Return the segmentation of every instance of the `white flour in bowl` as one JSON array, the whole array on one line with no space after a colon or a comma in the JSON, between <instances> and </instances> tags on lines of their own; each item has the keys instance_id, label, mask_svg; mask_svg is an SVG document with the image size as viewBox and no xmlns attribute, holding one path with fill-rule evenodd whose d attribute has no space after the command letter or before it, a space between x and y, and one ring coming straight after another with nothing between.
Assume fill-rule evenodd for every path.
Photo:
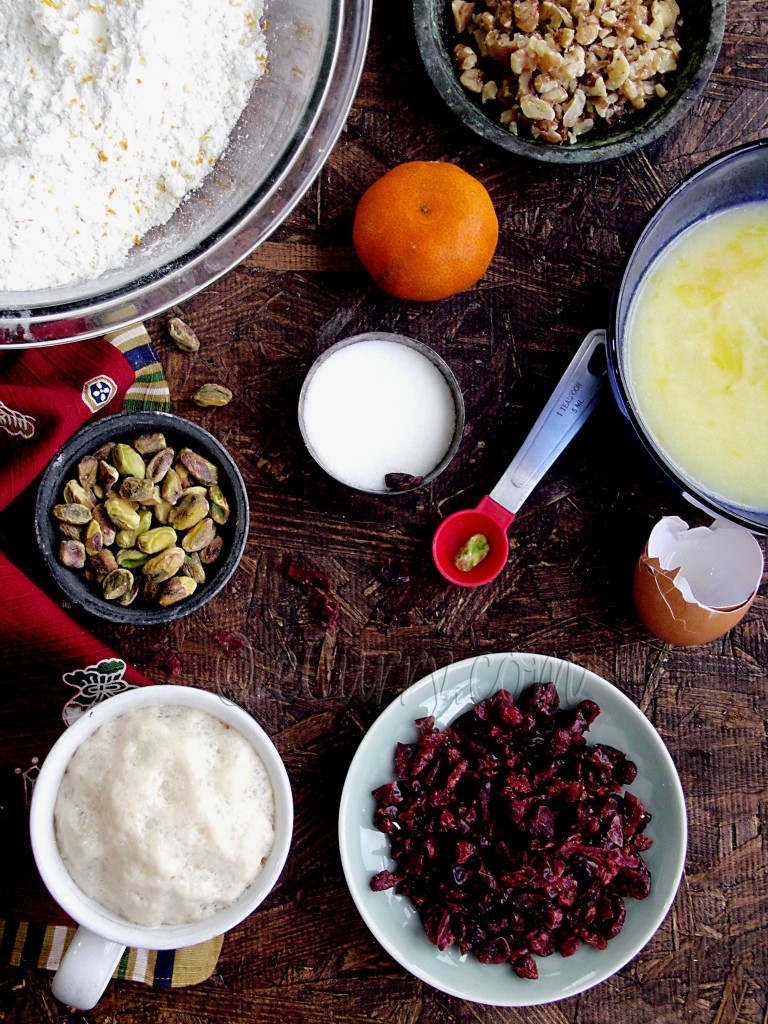
<instances>
[{"instance_id":1,"label":"white flour in bowl","mask_svg":"<svg viewBox=\"0 0 768 1024\"><path fill-rule=\"evenodd\" d=\"M223 150L256 80L266 69L266 46L261 26L262 0L18 0L0 0L0 290L26 290L91 279L123 263L130 248L152 227L169 219L185 194L197 187Z\"/></svg>"}]
</instances>

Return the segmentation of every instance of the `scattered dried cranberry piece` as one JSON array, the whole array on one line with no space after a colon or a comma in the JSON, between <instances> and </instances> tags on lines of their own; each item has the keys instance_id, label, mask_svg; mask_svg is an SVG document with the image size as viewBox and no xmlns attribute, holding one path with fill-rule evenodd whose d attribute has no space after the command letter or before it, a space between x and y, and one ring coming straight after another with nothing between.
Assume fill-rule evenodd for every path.
<instances>
[{"instance_id":1,"label":"scattered dried cranberry piece","mask_svg":"<svg viewBox=\"0 0 768 1024\"><path fill-rule=\"evenodd\" d=\"M332 582L328 576L316 570L291 564L287 569L287 573L290 578L301 585L309 587L315 587L325 592L330 593L332 589Z\"/></svg>"},{"instance_id":2,"label":"scattered dried cranberry piece","mask_svg":"<svg viewBox=\"0 0 768 1024\"><path fill-rule=\"evenodd\" d=\"M339 616L339 609L337 604L325 593L320 592L313 595L310 599L308 605L310 613L315 621L322 627L327 629L333 627L337 623Z\"/></svg>"},{"instance_id":3,"label":"scattered dried cranberry piece","mask_svg":"<svg viewBox=\"0 0 768 1024\"><path fill-rule=\"evenodd\" d=\"M177 653L170 651L155 651L148 657L147 664L149 667L162 669L173 676L179 676L182 672L182 665Z\"/></svg>"},{"instance_id":4,"label":"scattered dried cranberry piece","mask_svg":"<svg viewBox=\"0 0 768 1024\"><path fill-rule=\"evenodd\" d=\"M393 491L406 491L418 487L423 481L424 477L403 473L387 473L384 478L386 488Z\"/></svg>"},{"instance_id":5,"label":"scattered dried cranberry piece","mask_svg":"<svg viewBox=\"0 0 768 1024\"><path fill-rule=\"evenodd\" d=\"M212 635L214 638L228 654L237 653L245 647L245 639L230 632L223 631Z\"/></svg>"},{"instance_id":6,"label":"scattered dried cranberry piece","mask_svg":"<svg viewBox=\"0 0 768 1024\"><path fill-rule=\"evenodd\" d=\"M401 559L390 557L385 557L380 562L378 568L378 574L383 583L394 585L404 585L411 582L412 576L409 568Z\"/></svg>"},{"instance_id":7,"label":"scattered dried cranberry piece","mask_svg":"<svg viewBox=\"0 0 768 1024\"><path fill-rule=\"evenodd\" d=\"M622 929L625 918L624 897L642 899L650 893L651 877L641 855L653 842L643 832L651 817L637 798L620 788L634 779L637 770L621 751L604 744L588 745L583 735L600 712L593 701L583 701L574 709L561 709L557 691L552 684L540 684L525 690L517 701L503 689L478 704L443 731L436 730L432 716L416 721L419 736L415 743L398 743L395 753L396 780L375 789L375 826L387 834L396 872L380 872L370 883L374 890L394 887L397 894L409 897L419 913L428 938L442 950L456 944L462 953L473 952L482 963L507 963L519 977L537 978L536 956L572 955L584 942L600 950Z\"/></svg>"},{"instance_id":8,"label":"scattered dried cranberry piece","mask_svg":"<svg viewBox=\"0 0 768 1024\"><path fill-rule=\"evenodd\" d=\"M300 585L314 589L315 593L309 598L308 605L310 614L315 622L323 628L329 628L335 625L339 617L339 609L337 604L330 595L332 591L332 581L328 576L313 569L290 564L287 570L288 576Z\"/></svg>"},{"instance_id":9,"label":"scattered dried cranberry piece","mask_svg":"<svg viewBox=\"0 0 768 1024\"><path fill-rule=\"evenodd\" d=\"M371 889L374 891L383 891L396 885L399 881L400 877L388 871L382 871L375 876L371 883Z\"/></svg>"}]
</instances>

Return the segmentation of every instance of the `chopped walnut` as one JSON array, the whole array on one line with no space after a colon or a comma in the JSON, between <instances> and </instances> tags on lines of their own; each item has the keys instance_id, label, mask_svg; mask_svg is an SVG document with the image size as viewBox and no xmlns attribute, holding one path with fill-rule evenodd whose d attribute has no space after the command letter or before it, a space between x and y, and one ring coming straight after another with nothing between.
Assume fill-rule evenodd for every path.
<instances>
[{"instance_id":1,"label":"chopped walnut","mask_svg":"<svg viewBox=\"0 0 768 1024\"><path fill-rule=\"evenodd\" d=\"M474 50L470 47L465 45L459 44L454 49L453 53L455 61L461 70L468 70L477 66L478 57Z\"/></svg>"},{"instance_id":2,"label":"chopped walnut","mask_svg":"<svg viewBox=\"0 0 768 1024\"><path fill-rule=\"evenodd\" d=\"M573 128L583 112L586 101L586 96L582 89L577 89L568 103L564 106L562 122L564 128Z\"/></svg>"},{"instance_id":3,"label":"chopped walnut","mask_svg":"<svg viewBox=\"0 0 768 1024\"><path fill-rule=\"evenodd\" d=\"M536 30L539 23L539 4L538 0L515 0L514 5L514 16L517 27L524 33L530 33Z\"/></svg>"},{"instance_id":4,"label":"chopped walnut","mask_svg":"<svg viewBox=\"0 0 768 1024\"><path fill-rule=\"evenodd\" d=\"M652 101L668 94L664 76L675 71L681 50L678 33L681 22L678 0L450 0L460 42L453 51L460 82L490 110L495 109L499 122L511 132L557 144L574 143L599 123L606 126L622 122Z\"/></svg>"},{"instance_id":5,"label":"chopped walnut","mask_svg":"<svg viewBox=\"0 0 768 1024\"><path fill-rule=\"evenodd\" d=\"M484 83L481 95L481 101L484 106L488 102L496 99L498 92L498 86L493 80L488 82Z\"/></svg>"},{"instance_id":6,"label":"chopped walnut","mask_svg":"<svg viewBox=\"0 0 768 1024\"><path fill-rule=\"evenodd\" d=\"M553 106L541 98L528 95L524 95L520 101L520 105L523 115L531 120L553 120L555 113Z\"/></svg>"},{"instance_id":7,"label":"chopped walnut","mask_svg":"<svg viewBox=\"0 0 768 1024\"><path fill-rule=\"evenodd\" d=\"M617 49L611 62L608 68L608 74L606 85L609 90L618 90L630 76L630 65L622 51Z\"/></svg>"},{"instance_id":8,"label":"chopped walnut","mask_svg":"<svg viewBox=\"0 0 768 1024\"><path fill-rule=\"evenodd\" d=\"M465 31L474 12L475 7L475 3L464 2L464 0L452 0L452 8L456 30L460 34Z\"/></svg>"},{"instance_id":9,"label":"chopped walnut","mask_svg":"<svg viewBox=\"0 0 768 1024\"><path fill-rule=\"evenodd\" d=\"M470 92L481 94L483 89L483 72L476 68L471 69L463 72L460 78L461 84Z\"/></svg>"}]
</instances>

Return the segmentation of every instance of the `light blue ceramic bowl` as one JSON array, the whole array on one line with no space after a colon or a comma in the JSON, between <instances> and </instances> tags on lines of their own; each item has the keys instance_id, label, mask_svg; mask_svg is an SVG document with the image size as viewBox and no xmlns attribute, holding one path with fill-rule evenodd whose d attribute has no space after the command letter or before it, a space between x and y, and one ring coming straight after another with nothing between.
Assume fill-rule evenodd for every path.
<instances>
[{"instance_id":1,"label":"light blue ceramic bowl","mask_svg":"<svg viewBox=\"0 0 768 1024\"><path fill-rule=\"evenodd\" d=\"M614 975L649 942L669 912L679 885L685 860L687 830L684 798L677 771L664 743L647 718L620 689L583 667L540 654L488 654L453 664L412 685L383 712L365 736L351 764L342 795L339 820L340 851L346 879L357 908L371 932L392 957L415 976L449 995L484 1004L504 1006L539 1005L575 995ZM652 893L643 901L628 899L625 926L603 952L583 945L572 957L536 957L540 978L533 980L518 978L507 964L486 965L451 948L442 952L429 942L411 900L392 891L371 892L370 880L377 871L394 868L386 836L371 824L375 806L371 790L394 778L393 758L397 741L412 742L418 737L413 720L432 714L441 729L480 700L503 687L516 695L535 682L555 682L563 706L570 707L587 698L596 702L602 711L588 733L589 742L610 744L624 751L637 766L637 778L629 789L654 816L646 831L655 842L644 856L652 876Z\"/></svg>"}]
</instances>

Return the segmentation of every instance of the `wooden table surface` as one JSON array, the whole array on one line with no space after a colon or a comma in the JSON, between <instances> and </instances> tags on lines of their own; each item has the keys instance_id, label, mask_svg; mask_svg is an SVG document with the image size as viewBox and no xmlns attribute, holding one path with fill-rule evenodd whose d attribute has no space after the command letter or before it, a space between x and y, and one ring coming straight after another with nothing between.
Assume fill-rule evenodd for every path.
<instances>
[{"instance_id":1,"label":"wooden table surface","mask_svg":"<svg viewBox=\"0 0 768 1024\"><path fill-rule=\"evenodd\" d=\"M174 623L165 633L93 623L93 629L140 669L161 646L178 654L183 673L173 681L219 689L253 712L273 737L289 770L296 800L296 827L290 858L278 887L259 911L227 937L215 975L199 986L162 993L134 983L113 983L94 1012L68 1012L50 996L50 974L33 969L0 968L0 1021L196 1022L379 1021L388 1024L527 1022L574 1024L623 1021L758 1022L768 1018L768 853L765 836L768 604L761 593L744 621L720 641L684 649L654 640L640 624L630 596L633 564L654 522L665 513L699 521L640 456L610 399L605 402L528 501L513 529L507 570L488 587L464 590L443 582L430 563L430 539L442 516L478 501L506 466L587 330L604 324L617 269L648 212L686 173L727 148L768 134L768 12L762 0L729 0L725 42L713 76L694 109L667 138L638 154L590 167L560 168L513 159L475 138L443 107L422 67L412 35L408 0L377 1L363 79L345 130L321 173L295 212L254 255L179 311L203 341L199 354L182 354L167 340L164 317L148 323L171 384L174 410L217 434L238 461L248 485L252 522L246 554L229 588L199 613ZM368 727L391 700L431 668L484 652L517 650L569 658L619 685L656 725L676 762L687 798L690 838L685 875L671 913L647 947L615 977L575 998L525 1011L472 1004L442 994L412 977L381 949L359 917L343 880L336 834L338 803L347 767ZM432 487L384 500L350 492L324 476L303 449L294 414L300 386L315 355L337 339L374 328L399 332L430 343L451 364L466 397L467 427L457 458ZM479 285L454 298L426 305L399 301L378 291L356 261L350 238L354 202L366 186L395 163L411 158L452 160L480 178L490 190L502 224L499 250ZM325 631L311 621L305 594L285 574L291 562L310 566L330 576L342 611L337 625ZM207 380L226 384L236 397L225 409L200 410L189 398ZM405 559L413 580L403 587L381 583L376 573L382 555ZM246 644L230 656L211 638L219 630L236 633ZM148 670L158 682L171 679L160 670Z\"/></svg>"}]
</instances>

